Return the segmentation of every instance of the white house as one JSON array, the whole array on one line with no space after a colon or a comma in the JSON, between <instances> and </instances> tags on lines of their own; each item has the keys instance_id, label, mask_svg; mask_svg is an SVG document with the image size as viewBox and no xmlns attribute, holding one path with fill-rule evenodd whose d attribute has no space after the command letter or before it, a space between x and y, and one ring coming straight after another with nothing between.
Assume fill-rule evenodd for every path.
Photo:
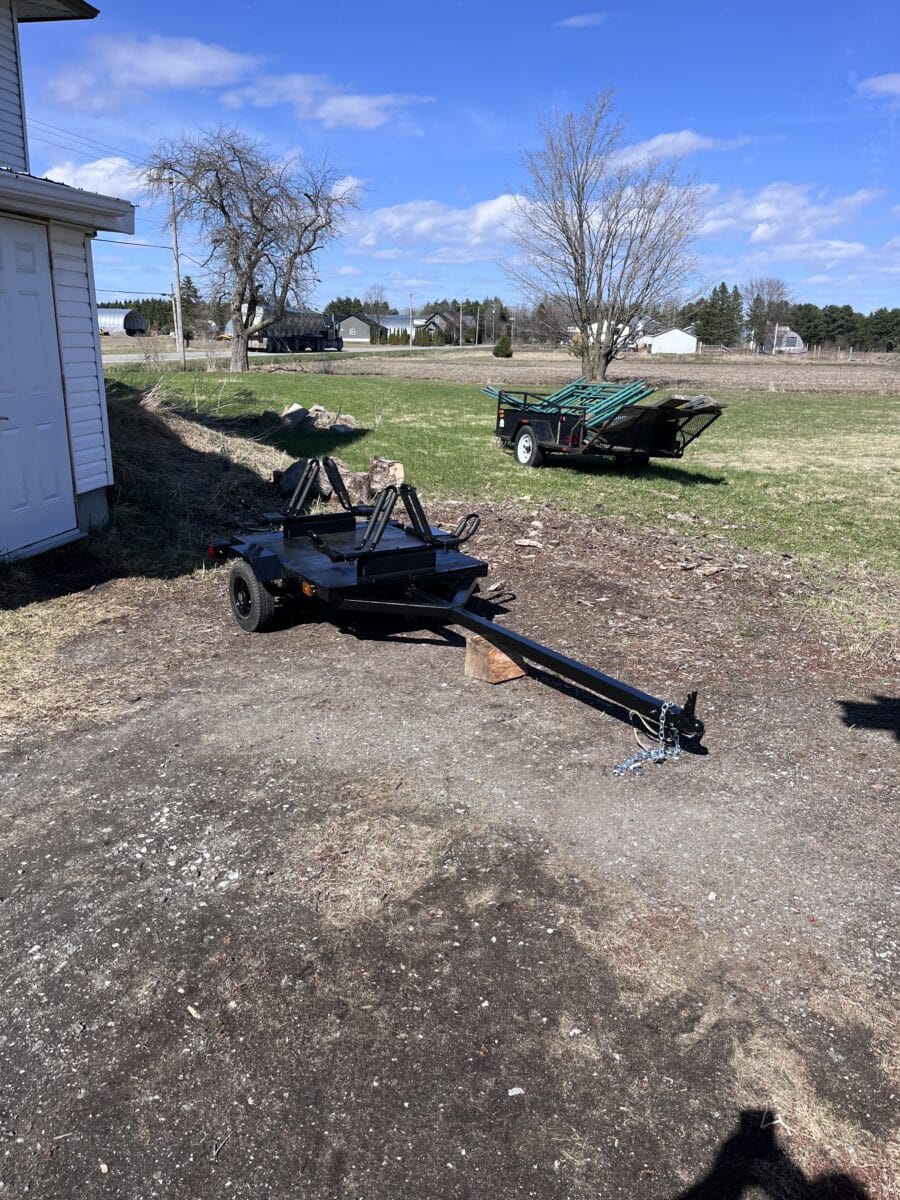
<instances>
[{"instance_id":1,"label":"white house","mask_svg":"<svg viewBox=\"0 0 900 1200\"><path fill-rule=\"evenodd\" d=\"M673 328L651 335L646 335L640 339L640 344L647 347L651 354L695 354L699 352L700 344L696 336L681 329Z\"/></svg>"},{"instance_id":2,"label":"white house","mask_svg":"<svg viewBox=\"0 0 900 1200\"><path fill-rule=\"evenodd\" d=\"M90 241L99 230L128 234L135 232L132 204L35 177L30 172L18 35L18 23L94 18L98 11L82 0L0 0L0 557L25 557L78 538L108 517L106 490L113 480L92 267Z\"/></svg>"}]
</instances>

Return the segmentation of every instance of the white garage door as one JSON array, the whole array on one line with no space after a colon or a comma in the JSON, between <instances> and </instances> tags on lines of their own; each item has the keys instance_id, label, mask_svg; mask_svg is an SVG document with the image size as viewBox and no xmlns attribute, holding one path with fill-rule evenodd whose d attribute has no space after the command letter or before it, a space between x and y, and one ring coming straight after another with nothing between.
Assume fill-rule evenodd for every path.
<instances>
[{"instance_id":1,"label":"white garage door","mask_svg":"<svg viewBox=\"0 0 900 1200\"><path fill-rule=\"evenodd\" d=\"M75 530L76 516L64 398L51 281L46 226L0 217L0 557L58 537Z\"/></svg>"}]
</instances>

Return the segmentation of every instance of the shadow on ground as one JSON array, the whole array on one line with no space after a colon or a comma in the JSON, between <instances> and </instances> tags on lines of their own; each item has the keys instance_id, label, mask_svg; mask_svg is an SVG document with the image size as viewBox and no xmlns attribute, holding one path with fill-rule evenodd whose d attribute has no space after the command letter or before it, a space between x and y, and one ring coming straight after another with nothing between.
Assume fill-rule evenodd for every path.
<instances>
[{"instance_id":1,"label":"shadow on ground","mask_svg":"<svg viewBox=\"0 0 900 1200\"><path fill-rule=\"evenodd\" d=\"M611 458L589 457L574 457L556 456L552 455L545 459L542 469L570 470L587 474L612 474L637 476L664 483L677 483L687 486L722 486L728 483L726 476L715 475L699 470L689 470L668 461L652 462L643 468L627 469L620 468Z\"/></svg>"},{"instance_id":2,"label":"shadow on ground","mask_svg":"<svg viewBox=\"0 0 900 1200\"><path fill-rule=\"evenodd\" d=\"M230 417L226 415L181 407L173 409L182 418L212 431L255 440L286 452L295 458L334 456L368 434L369 429L358 427L342 433L328 430L306 430L292 429L282 424L279 414L272 411ZM237 407L250 407L257 401L256 395L249 389L229 390L229 404L236 403Z\"/></svg>"},{"instance_id":3,"label":"shadow on ground","mask_svg":"<svg viewBox=\"0 0 900 1200\"><path fill-rule=\"evenodd\" d=\"M34 602L80 591L115 578L134 576L169 578L194 571L203 561L208 540L234 523L246 522L249 508L272 505L272 451L248 441L240 447L245 463L237 462L222 440L227 431L208 426L193 439L184 424L137 389L116 380L107 386L115 485L110 490L110 525L85 539L32 559L0 565L0 610L17 608Z\"/></svg>"},{"instance_id":4,"label":"shadow on ground","mask_svg":"<svg viewBox=\"0 0 900 1200\"><path fill-rule=\"evenodd\" d=\"M737 1128L723 1143L716 1155L712 1169L704 1178L671 1200L739 1200L752 1195L769 1200L869 1200L869 1191L845 1173L831 1173L810 1178L778 1143L775 1130L781 1121L768 1110L743 1110Z\"/></svg>"},{"instance_id":5,"label":"shadow on ground","mask_svg":"<svg viewBox=\"0 0 900 1200\"><path fill-rule=\"evenodd\" d=\"M900 698L876 694L870 702L843 700L838 702L842 709L842 720L848 727L872 730L884 730L893 734L896 740L900 740Z\"/></svg>"}]
</instances>

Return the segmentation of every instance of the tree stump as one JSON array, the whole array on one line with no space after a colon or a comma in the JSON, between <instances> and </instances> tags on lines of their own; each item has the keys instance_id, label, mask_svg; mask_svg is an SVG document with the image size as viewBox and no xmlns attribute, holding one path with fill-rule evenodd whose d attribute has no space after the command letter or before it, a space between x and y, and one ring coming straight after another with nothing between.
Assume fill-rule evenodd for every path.
<instances>
[{"instance_id":1,"label":"tree stump","mask_svg":"<svg viewBox=\"0 0 900 1200\"><path fill-rule=\"evenodd\" d=\"M526 672L522 660L507 655L478 634L466 633L465 674L467 678L497 684L524 676Z\"/></svg>"}]
</instances>

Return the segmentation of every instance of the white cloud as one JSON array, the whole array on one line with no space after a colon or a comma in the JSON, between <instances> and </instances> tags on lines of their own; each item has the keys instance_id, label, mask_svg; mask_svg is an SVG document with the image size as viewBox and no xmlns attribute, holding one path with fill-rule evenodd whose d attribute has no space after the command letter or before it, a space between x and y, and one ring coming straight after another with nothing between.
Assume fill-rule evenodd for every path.
<instances>
[{"instance_id":1,"label":"white cloud","mask_svg":"<svg viewBox=\"0 0 900 1200\"><path fill-rule=\"evenodd\" d=\"M262 75L252 83L226 92L221 99L227 106L236 109L247 105L264 110L284 104L292 106L299 120L318 120L326 128L350 128L370 130L380 127L409 106L433 102L433 97L402 93L367 94L346 92L341 86L326 76L294 73L281 75Z\"/></svg>"},{"instance_id":2,"label":"white cloud","mask_svg":"<svg viewBox=\"0 0 900 1200\"><path fill-rule=\"evenodd\" d=\"M768 262L781 261L807 262L822 265L827 270L842 262L864 256L869 248L862 242L828 239L819 241L793 242L781 243L767 247L765 251L760 252L760 259Z\"/></svg>"},{"instance_id":3,"label":"white cloud","mask_svg":"<svg viewBox=\"0 0 900 1200\"><path fill-rule=\"evenodd\" d=\"M373 258L389 261L413 256L426 263L467 263L494 257L499 244L510 236L517 212L517 198L511 194L502 195L462 208L454 208L437 200L418 200L374 210L359 216L351 235L356 249L369 252Z\"/></svg>"},{"instance_id":4,"label":"white cloud","mask_svg":"<svg viewBox=\"0 0 900 1200\"><path fill-rule=\"evenodd\" d=\"M331 194L337 199L354 200L358 198L364 186L364 181L349 173L336 180L331 190Z\"/></svg>"},{"instance_id":5,"label":"white cloud","mask_svg":"<svg viewBox=\"0 0 900 1200\"><path fill-rule=\"evenodd\" d=\"M236 83L261 64L261 57L236 52L219 45L192 38L179 38L152 35L146 38L99 36L89 40L87 54L83 62L63 69L54 75L47 86L48 97L60 106L89 111L101 111L115 108L129 98L133 103L135 95L148 91L220 87Z\"/></svg>"},{"instance_id":6,"label":"white cloud","mask_svg":"<svg viewBox=\"0 0 900 1200\"><path fill-rule=\"evenodd\" d=\"M701 233L708 237L723 233L748 234L750 243L763 245L812 243L820 239L822 232L853 220L864 207L882 194L879 190L863 189L830 200L821 195L814 197L812 185L774 182L749 195L739 190L710 204ZM834 242L834 247L857 244Z\"/></svg>"},{"instance_id":7,"label":"white cloud","mask_svg":"<svg viewBox=\"0 0 900 1200\"><path fill-rule=\"evenodd\" d=\"M66 161L55 163L45 173L46 178L88 191L133 200L145 189L141 175L124 157L110 156L82 164Z\"/></svg>"},{"instance_id":8,"label":"white cloud","mask_svg":"<svg viewBox=\"0 0 900 1200\"><path fill-rule=\"evenodd\" d=\"M609 12L602 11L575 15L557 21L556 25L561 28L576 29L595 27L602 25L610 16Z\"/></svg>"},{"instance_id":9,"label":"white cloud","mask_svg":"<svg viewBox=\"0 0 900 1200\"><path fill-rule=\"evenodd\" d=\"M900 73L891 73L882 75L870 77L859 82L857 86L858 93L862 95L879 97L891 100L900 101Z\"/></svg>"},{"instance_id":10,"label":"white cloud","mask_svg":"<svg viewBox=\"0 0 900 1200\"><path fill-rule=\"evenodd\" d=\"M334 275L342 277L358 277L363 275L363 271L355 267L346 265L337 268L332 272Z\"/></svg>"},{"instance_id":11,"label":"white cloud","mask_svg":"<svg viewBox=\"0 0 900 1200\"><path fill-rule=\"evenodd\" d=\"M667 158L680 158L699 151L712 150L731 150L746 145L751 139L744 137L729 139L722 139L703 135L689 129L662 133L644 141L625 146L614 155L616 161L625 166L654 159Z\"/></svg>"}]
</instances>

